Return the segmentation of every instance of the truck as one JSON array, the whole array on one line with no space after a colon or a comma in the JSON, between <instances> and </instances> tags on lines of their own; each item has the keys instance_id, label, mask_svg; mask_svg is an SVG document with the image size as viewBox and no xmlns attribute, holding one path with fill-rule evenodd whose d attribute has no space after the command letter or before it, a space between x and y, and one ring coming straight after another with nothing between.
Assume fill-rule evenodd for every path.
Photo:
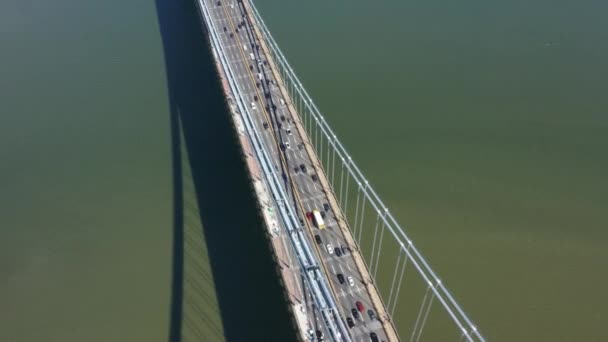
<instances>
[{"instance_id":1,"label":"truck","mask_svg":"<svg viewBox=\"0 0 608 342\"><path fill-rule=\"evenodd\" d=\"M312 210L314 222L316 226L320 229L325 229L325 225L322 217L319 211L320 210Z\"/></svg>"}]
</instances>

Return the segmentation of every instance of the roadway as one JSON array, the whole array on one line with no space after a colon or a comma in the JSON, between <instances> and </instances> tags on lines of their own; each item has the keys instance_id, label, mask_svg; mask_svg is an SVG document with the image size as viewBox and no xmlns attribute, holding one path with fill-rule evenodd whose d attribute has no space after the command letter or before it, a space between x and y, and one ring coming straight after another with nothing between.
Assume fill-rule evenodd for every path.
<instances>
[{"instance_id":1,"label":"roadway","mask_svg":"<svg viewBox=\"0 0 608 342\"><path fill-rule=\"evenodd\" d=\"M357 341L370 341L370 332L376 333L380 340L388 340L378 320L371 320L368 314L369 309L375 311L345 239L337 225L336 216L328 206L329 201L317 178L313 180L314 172L312 160L304 147L302 138L294 125L294 113L290 112L288 104L291 100L283 96L273 73L265 56L243 5L235 0L230 1L202 0L206 3L215 25L221 30L220 37L229 61L237 76L235 80L239 84L242 91L240 95L250 107L254 114L255 124L259 132L263 132L266 147L272 152L272 157L276 171L283 174L285 185L302 223L309 232L309 244L314 247L326 273L340 310L340 314L346 324L346 317L351 317L356 325L350 330L352 340ZM317 310L304 289L307 309L307 316L313 329L322 331L325 336L329 336ZM326 229L316 229L305 214L315 209L324 212ZM357 301L363 303L364 311L359 313L355 304ZM336 274L342 274L346 282L340 283ZM337 256L336 248L346 251L341 256ZM357 311L359 315L358 319L353 317L352 310ZM319 245L315 240L314 235L318 235L321 240ZM353 277L353 286L349 285L348 277ZM328 250L328 243L333 247Z\"/></svg>"}]
</instances>

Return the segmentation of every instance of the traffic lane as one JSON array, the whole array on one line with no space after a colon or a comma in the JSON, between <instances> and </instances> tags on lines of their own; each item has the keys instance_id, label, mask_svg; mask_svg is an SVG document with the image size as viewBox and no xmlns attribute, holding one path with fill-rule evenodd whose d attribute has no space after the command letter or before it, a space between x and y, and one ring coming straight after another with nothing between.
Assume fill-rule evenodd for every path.
<instances>
[{"instance_id":1,"label":"traffic lane","mask_svg":"<svg viewBox=\"0 0 608 342\"><path fill-rule=\"evenodd\" d=\"M237 72L242 75L248 72L241 69L245 69L242 67L244 63L244 58L239 58L238 55L242 55L243 53L242 51L238 52L232 51L233 62L236 63L236 67L238 70L238 66L241 66L240 70ZM248 89L249 96L244 100L249 101L253 99L254 99L255 102L255 95L252 96L253 93L256 92L255 89ZM231 45L231 49L229 50L233 50L237 48L235 43L234 45ZM241 76L241 80L243 80L247 78ZM249 82L244 81L245 85ZM254 105L251 106L254 107Z\"/></svg>"},{"instance_id":2,"label":"traffic lane","mask_svg":"<svg viewBox=\"0 0 608 342\"><path fill-rule=\"evenodd\" d=\"M334 284L337 290L336 297L343 313L343 318L346 322L346 317L351 317L355 323L355 327L351 329L357 334L358 329L364 329L358 334L363 334L369 338L369 332L381 328L379 324L375 324L368 319L367 309L371 307L367 294L366 289L362 287L360 282L356 281L357 277L356 272L353 272L351 267L354 267L354 261L348 261L349 254L338 257L334 252L330 254L327 249L326 244L335 242L326 239L322 241L322 248L323 254L320 261L324 262L332 273L329 278ZM356 307L356 301L361 301L365 308L364 312L360 314L360 319L354 319L351 313L352 309ZM341 273L345 278L345 283L341 284L336 276ZM348 285L348 276L352 276L356 283L352 286ZM321 235L325 230L319 230L314 232Z\"/></svg>"},{"instance_id":3,"label":"traffic lane","mask_svg":"<svg viewBox=\"0 0 608 342\"><path fill-rule=\"evenodd\" d=\"M327 335L327 331L325 331L326 336ZM269 139L272 139L270 136ZM313 242L308 242L311 243L315 243ZM306 235L308 235L307 233ZM278 156L277 157L278 159ZM308 238L307 239L308 241Z\"/></svg>"},{"instance_id":4,"label":"traffic lane","mask_svg":"<svg viewBox=\"0 0 608 342\"><path fill-rule=\"evenodd\" d=\"M324 239L325 243L331 242L333 247L337 248L346 247L344 242L339 234L336 234L334 230L338 228L337 226L337 222L335 222L330 219L327 224L327 229L319 229L318 232ZM307 208L317 208L323 211L322 204L326 199L324 194L320 193L315 195L309 195L305 200ZM336 258L342 259L338 262L344 262L345 258L347 258L350 253L346 253L348 254ZM358 277L355 274L354 277Z\"/></svg>"},{"instance_id":5,"label":"traffic lane","mask_svg":"<svg viewBox=\"0 0 608 342\"><path fill-rule=\"evenodd\" d=\"M331 268L335 270L334 272L343 274L346 283L340 285L342 289L344 289L345 294L338 299L345 312L347 313L345 317L351 317L355 323L356 327L368 329L368 332L381 327L378 321L374 321L372 322L367 310L372 309L371 302L365 288L363 287L361 282L356 279L357 275L352 272L351 267L354 267L354 263L346 259L338 260L342 257L335 257L325 261L333 266ZM364 307L363 312L358 311L356 305L356 302L361 302ZM356 309L359 313L359 319L355 319L352 315L352 309ZM351 287L348 283L348 276L352 276L355 284Z\"/></svg>"},{"instance_id":6,"label":"traffic lane","mask_svg":"<svg viewBox=\"0 0 608 342\"><path fill-rule=\"evenodd\" d=\"M348 317L353 318L354 328L349 328L353 336L362 335L367 335L369 338L369 332L366 325L367 323L366 314L359 312L359 318L355 319L352 315L352 309L357 310L355 302L359 300L356 292L364 291L360 288L350 287L346 282L341 285L335 276L334 278L336 285L340 292L337 296L338 302L342 309L345 313L342 318L346 322ZM340 273L336 268L336 263L327 262L334 271L335 274Z\"/></svg>"},{"instance_id":7,"label":"traffic lane","mask_svg":"<svg viewBox=\"0 0 608 342\"><path fill-rule=\"evenodd\" d=\"M309 312L308 317L314 319L318 320L318 317L310 317L311 313L314 314L315 311L312 305L310 305L307 311ZM249 98L245 100L249 101L252 97L251 93L254 91L250 89L248 89L249 91ZM241 80L248 80L248 77L245 77L241 76ZM242 59L240 58L235 58L234 61L239 61ZM242 71L239 73L243 74L244 72L243 70L239 70ZM315 331L318 330L319 327L316 328Z\"/></svg>"},{"instance_id":8,"label":"traffic lane","mask_svg":"<svg viewBox=\"0 0 608 342\"><path fill-rule=\"evenodd\" d=\"M246 72L244 72L241 67L239 71L240 76L237 81L239 81L241 86L246 85L244 84L249 84L249 82L241 82L244 81L249 81L248 77L243 75ZM248 105L254 97L254 95L252 95L253 91L252 89L247 89L249 90L247 95L248 95L245 99ZM307 316L309 320L314 319L314 318L310 316L314 311L312 307L313 306L310 306L307 311L308 312ZM237 53L233 53L233 56L232 62L238 62L242 60L242 58L237 57L233 57ZM278 160L278 157L275 157L275 160ZM237 66L235 69L239 69ZM317 327L316 331L320 327ZM246 86L243 88L247 88ZM261 123L258 124L261 125ZM327 332L324 333L327 334Z\"/></svg>"},{"instance_id":9,"label":"traffic lane","mask_svg":"<svg viewBox=\"0 0 608 342\"><path fill-rule=\"evenodd\" d=\"M233 32L235 18L231 18L227 17L222 9L217 9L213 12L217 15L216 19L219 26L225 28L222 40L228 44L224 45L229 49L232 60L236 62L242 74L247 74L252 70L249 70L250 60L249 56L246 53L251 51L250 42L240 34ZM235 36L230 37L230 33ZM250 86L249 93L252 89Z\"/></svg>"},{"instance_id":10,"label":"traffic lane","mask_svg":"<svg viewBox=\"0 0 608 342\"><path fill-rule=\"evenodd\" d=\"M258 91L253 84L255 80L254 77L247 68L248 62L243 52L247 47L248 43L244 43L240 40L240 36L235 42L230 42L229 39L236 40L233 38L226 38L231 30L227 30L224 39L227 50L227 54L229 54L233 63L233 66L238 77L239 84L245 89L243 97L247 105L255 111L259 110L256 104L257 100L259 100ZM223 19L226 17L222 17L218 21L220 26L227 27L232 26L228 19ZM262 122L256 120L256 125L260 131L264 131ZM276 145L276 143L272 143L270 146ZM241 46L243 46L243 50L241 50Z\"/></svg>"},{"instance_id":11,"label":"traffic lane","mask_svg":"<svg viewBox=\"0 0 608 342\"><path fill-rule=\"evenodd\" d=\"M230 54L232 58L231 62L237 65L233 66L238 70L237 73L241 76L239 81L244 81L242 85L245 85L248 91L247 90L248 95L246 99L247 103L253 98L252 94L256 91L251 87L247 87L247 84L251 84L246 81L248 77L242 75L246 73L242 65L245 64L245 60L241 57L238 56L243 54L233 50L238 49L237 44L229 44L231 52ZM312 309L311 312L315 312Z\"/></svg>"},{"instance_id":12,"label":"traffic lane","mask_svg":"<svg viewBox=\"0 0 608 342\"><path fill-rule=\"evenodd\" d=\"M250 107L254 95L252 90L250 86L248 86L250 82L247 82L247 78L250 78L243 66L242 59L242 55L237 50L238 48L236 44L226 44L225 48L232 60L231 67L236 75L236 81L239 83L241 90L245 94L240 94L244 101L246 106Z\"/></svg>"},{"instance_id":13,"label":"traffic lane","mask_svg":"<svg viewBox=\"0 0 608 342\"><path fill-rule=\"evenodd\" d=\"M339 303L345 313L344 319L351 317L356 324L353 329L363 329L369 338L369 332L374 331L380 336L384 333L376 331L378 329L382 330L380 323L375 320L372 322L367 312L368 308L373 310L369 296L359 276L358 272L353 272L354 264L354 260L350 254L339 257L334 253L330 254L327 250L327 242L337 247L342 242L337 239L328 239L329 231L326 229L320 230L317 234L325 236L322 243L327 256L322 258L322 262L329 266L333 273L331 279L339 290L336 295ZM364 312L360 313L359 319L354 319L351 312L353 308L356 309L356 301L363 303L364 308ZM342 274L345 279L345 284L340 284L337 278L338 273ZM353 276L354 286L348 286L348 276Z\"/></svg>"},{"instance_id":14,"label":"traffic lane","mask_svg":"<svg viewBox=\"0 0 608 342\"><path fill-rule=\"evenodd\" d=\"M245 68L241 62L235 66L242 78L249 79L249 83L247 80L243 80L242 85L246 92L245 96L246 105L250 107L254 112L258 112L260 110L258 105L256 104L256 100L257 93L252 83L251 75L247 76L243 76L243 74L247 74L249 72ZM258 130L262 132L266 132L266 141L267 145L273 149L270 151L276 151L276 149L272 147L276 147L276 143L272 135L268 130L264 129L264 122L260 117L260 115L255 115L256 120L254 124L257 126ZM275 160L275 164L279 165L280 158L276 152L274 160ZM235 58L236 61L240 61L242 62L242 58Z\"/></svg>"},{"instance_id":15,"label":"traffic lane","mask_svg":"<svg viewBox=\"0 0 608 342\"><path fill-rule=\"evenodd\" d=\"M311 293L306 286L307 297L310 304L309 306L312 318L311 322L308 323L311 324L310 328L314 330L315 337L317 335L317 331L321 331L325 335L329 334L322 320L322 315L319 311L317 306L314 303L314 299Z\"/></svg>"}]
</instances>

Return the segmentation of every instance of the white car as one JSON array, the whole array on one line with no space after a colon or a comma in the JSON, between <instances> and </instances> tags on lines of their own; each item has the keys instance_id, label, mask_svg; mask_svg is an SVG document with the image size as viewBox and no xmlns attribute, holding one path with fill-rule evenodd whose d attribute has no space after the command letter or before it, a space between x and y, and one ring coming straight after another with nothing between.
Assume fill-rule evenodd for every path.
<instances>
[{"instance_id":1,"label":"white car","mask_svg":"<svg viewBox=\"0 0 608 342\"><path fill-rule=\"evenodd\" d=\"M257 110L257 108L254 102L251 102L251 108L255 110L256 108Z\"/></svg>"},{"instance_id":2,"label":"white car","mask_svg":"<svg viewBox=\"0 0 608 342\"><path fill-rule=\"evenodd\" d=\"M327 250L329 254L333 254L334 252L333 246L330 243L326 245Z\"/></svg>"},{"instance_id":3,"label":"white car","mask_svg":"<svg viewBox=\"0 0 608 342\"><path fill-rule=\"evenodd\" d=\"M354 279L350 276L347 277L347 279L350 287L351 285L351 287L354 286Z\"/></svg>"},{"instance_id":4,"label":"white car","mask_svg":"<svg viewBox=\"0 0 608 342\"><path fill-rule=\"evenodd\" d=\"M287 128L286 131L288 135L292 135L292 132L290 128Z\"/></svg>"},{"instance_id":5,"label":"white car","mask_svg":"<svg viewBox=\"0 0 608 342\"><path fill-rule=\"evenodd\" d=\"M289 142L285 142L285 145L288 150L290 147L290 146Z\"/></svg>"}]
</instances>

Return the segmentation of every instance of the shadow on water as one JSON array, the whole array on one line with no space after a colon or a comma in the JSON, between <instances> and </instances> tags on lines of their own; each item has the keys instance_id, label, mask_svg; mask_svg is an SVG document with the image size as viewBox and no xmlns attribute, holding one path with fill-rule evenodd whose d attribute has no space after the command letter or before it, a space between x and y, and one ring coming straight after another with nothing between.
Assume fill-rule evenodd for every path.
<instances>
[{"instance_id":1,"label":"shadow on water","mask_svg":"<svg viewBox=\"0 0 608 342\"><path fill-rule=\"evenodd\" d=\"M173 162L174 210L174 229L172 289L169 342L186 341L186 335L205 341L222 339L222 331L227 341L292 341L296 339L269 249L250 188L244 164L240 158L219 82L198 14L198 7L193 0L156 0L156 9L163 43L170 105ZM190 290L197 291L202 304L191 310L185 310L191 306L189 294ZM205 254L200 260L209 259L210 271L205 274L206 262L190 263L191 255ZM193 227L201 227L195 232L203 243L198 245L189 238L189 230ZM208 327L213 315L219 315L218 323ZM182 160L189 160L190 171L182 168ZM184 199L188 192L192 192L193 204ZM218 313L214 305L213 288L216 294ZM182 176L191 173L191 184ZM202 276L189 275L199 272ZM213 336L205 335L212 330ZM197 222L193 223L193 213Z\"/></svg>"}]
</instances>

